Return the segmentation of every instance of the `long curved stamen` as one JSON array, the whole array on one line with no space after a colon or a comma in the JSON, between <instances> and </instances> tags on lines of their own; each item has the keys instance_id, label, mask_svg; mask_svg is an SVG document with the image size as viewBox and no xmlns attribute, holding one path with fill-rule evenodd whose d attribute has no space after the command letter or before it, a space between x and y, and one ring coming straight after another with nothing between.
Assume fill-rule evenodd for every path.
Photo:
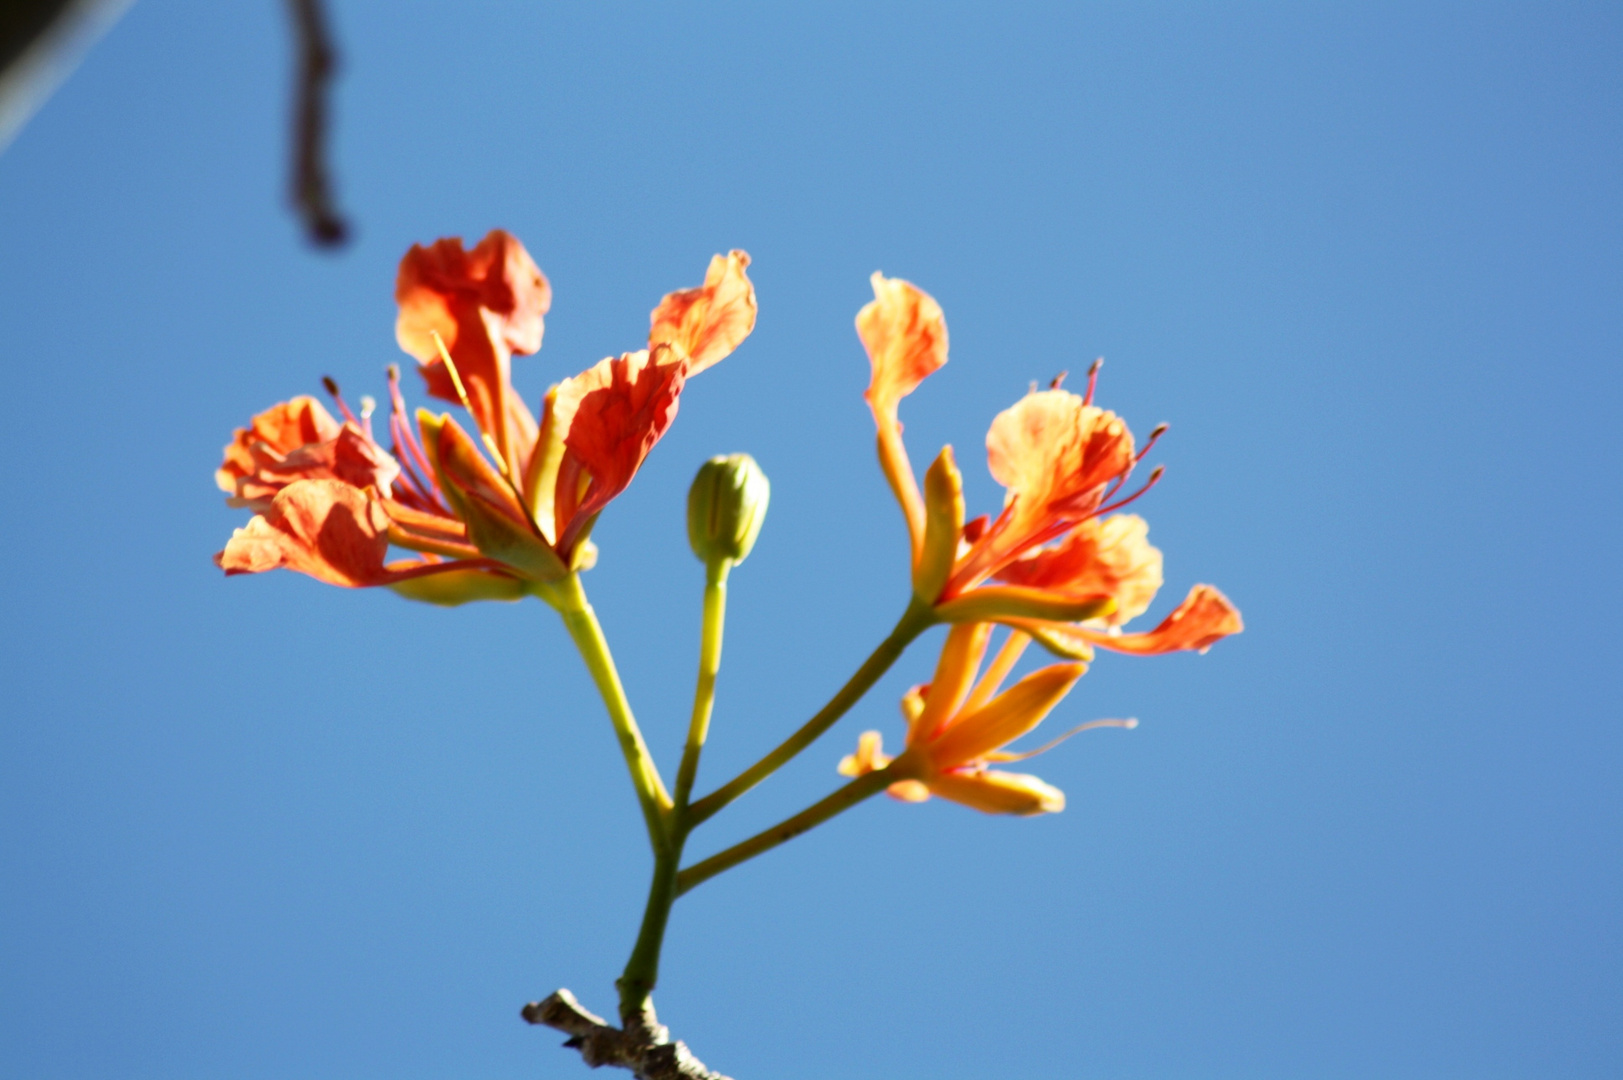
<instances>
[{"instance_id":1,"label":"long curved stamen","mask_svg":"<svg viewBox=\"0 0 1623 1080\"><path fill-rule=\"evenodd\" d=\"M1133 502L1142 496L1158 483L1165 473L1165 465L1157 465L1152 471L1148 480L1140 489L1126 498L1100 508L1094 512L1094 516L1101 516L1121 508Z\"/></svg>"},{"instance_id":2,"label":"long curved stamen","mask_svg":"<svg viewBox=\"0 0 1623 1080\"><path fill-rule=\"evenodd\" d=\"M1015 753L1006 751L998 754L993 760L1003 763L1025 760L1047 752L1073 736L1083 731L1100 728L1119 728L1131 730L1137 727L1139 722L1135 717L1125 719L1105 719L1086 722L1075 727L1047 743L1033 750Z\"/></svg>"},{"instance_id":3,"label":"long curved stamen","mask_svg":"<svg viewBox=\"0 0 1623 1080\"><path fill-rule=\"evenodd\" d=\"M483 426L478 424L478 415L473 408L458 370L437 330L429 330L441 358L449 374L461 404L479 427L481 439L494 460L504 478L512 485L512 480L506 460L492 435L484 430Z\"/></svg>"},{"instance_id":4,"label":"long curved stamen","mask_svg":"<svg viewBox=\"0 0 1623 1080\"><path fill-rule=\"evenodd\" d=\"M329 376L323 376L321 380L323 387L336 404L346 421L360 426L359 422L341 395L339 386L334 379Z\"/></svg>"}]
</instances>

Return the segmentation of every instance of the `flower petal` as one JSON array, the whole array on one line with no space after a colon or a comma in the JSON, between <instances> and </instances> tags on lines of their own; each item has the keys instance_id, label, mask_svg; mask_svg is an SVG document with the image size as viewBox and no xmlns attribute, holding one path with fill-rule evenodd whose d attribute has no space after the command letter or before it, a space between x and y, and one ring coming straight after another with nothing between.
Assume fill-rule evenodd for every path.
<instances>
[{"instance_id":1,"label":"flower petal","mask_svg":"<svg viewBox=\"0 0 1623 1080\"><path fill-rule=\"evenodd\" d=\"M980 708L959 716L930 740L924 750L935 769L945 771L976 761L1034 729L1063 698L1086 670L1086 664L1072 663L1051 665L1030 674Z\"/></svg>"},{"instance_id":2,"label":"flower petal","mask_svg":"<svg viewBox=\"0 0 1623 1080\"><path fill-rule=\"evenodd\" d=\"M644 459L674 420L687 367L669 346L659 345L653 349L606 359L557 387L552 419L562 433L565 453L558 470L554 495L554 509L558 550L566 559L576 542L583 537L598 513L629 485Z\"/></svg>"},{"instance_id":3,"label":"flower petal","mask_svg":"<svg viewBox=\"0 0 1623 1080\"><path fill-rule=\"evenodd\" d=\"M918 559L926 525L923 503L902 439L897 410L900 399L913 391L927 377L947 361L948 336L941 308L933 298L907 281L886 278L876 271L871 279L876 299L863 307L856 318L856 328L871 361L871 382L865 394L878 428L878 452L883 472L901 506L908 525L915 564Z\"/></svg>"},{"instance_id":4,"label":"flower petal","mask_svg":"<svg viewBox=\"0 0 1623 1080\"><path fill-rule=\"evenodd\" d=\"M216 472L217 485L224 491L240 498L246 498L239 489L240 482L259 472L267 460L278 461L290 453L309 444L326 442L338 437L340 425L315 398L301 395L286 402L279 403L253 417L248 427L235 429L232 441L224 448L222 465ZM273 489L262 493L266 500L274 495Z\"/></svg>"},{"instance_id":5,"label":"flower petal","mask_svg":"<svg viewBox=\"0 0 1623 1080\"><path fill-rule=\"evenodd\" d=\"M1057 546L1031 552L1004 566L995 576L1004 582L1075 595L1109 595L1116 601L1116 610L1103 617L1109 625L1120 625L1146 611L1163 582L1163 554L1147 541L1148 524L1139 515L1123 514L1101 519L1090 518L1075 527Z\"/></svg>"},{"instance_id":6,"label":"flower petal","mask_svg":"<svg viewBox=\"0 0 1623 1080\"><path fill-rule=\"evenodd\" d=\"M838 774L851 777L858 777L885 767L892 759L882 751L882 735L879 731L871 730L860 735L857 751L842 758L837 767Z\"/></svg>"},{"instance_id":7,"label":"flower petal","mask_svg":"<svg viewBox=\"0 0 1623 1080\"><path fill-rule=\"evenodd\" d=\"M281 490L264 513L254 517L246 527L237 529L215 561L230 575L288 568L338 586L359 587L383 584L394 576L383 566L388 547L387 532L389 517L378 499L351 485L334 479L297 480Z\"/></svg>"},{"instance_id":8,"label":"flower petal","mask_svg":"<svg viewBox=\"0 0 1623 1080\"><path fill-rule=\"evenodd\" d=\"M931 778L926 784L933 794L989 814L1009 814L1021 816L1058 812L1065 808L1064 793L1034 776L987 770L969 773L948 773Z\"/></svg>"},{"instance_id":9,"label":"flower petal","mask_svg":"<svg viewBox=\"0 0 1623 1080\"><path fill-rule=\"evenodd\" d=\"M1138 655L1151 655L1183 650L1206 651L1219 639L1243 631L1243 622L1237 608L1215 587L1202 584L1194 587L1183 602L1150 632L1112 635L1078 628L1077 632L1101 648Z\"/></svg>"},{"instance_id":10,"label":"flower petal","mask_svg":"<svg viewBox=\"0 0 1623 1080\"><path fill-rule=\"evenodd\" d=\"M433 337L437 332L455 362L478 427L496 439L504 454L513 457L512 448L523 444L525 427L533 440L534 420L510 387L510 355L539 350L551 297L549 283L517 239L503 230L493 230L472 251L464 251L460 238L444 238L427 247L415 244L401 261L395 290L400 309L395 333L402 349L418 359L430 394L453 403L461 399L440 357ZM520 469L523 463L514 459L513 468Z\"/></svg>"},{"instance_id":11,"label":"flower petal","mask_svg":"<svg viewBox=\"0 0 1623 1080\"><path fill-rule=\"evenodd\" d=\"M757 307L753 286L745 272L750 262L748 254L741 250L733 250L726 256L717 255L712 258L702 286L667 294L651 314L649 349L661 344L669 345L686 358L688 375L697 374L729 355L751 332L755 324Z\"/></svg>"},{"instance_id":12,"label":"flower petal","mask_svg":"<svg viewBox=\"0 0 1623 1080\"><path fill-rule=\"evenodd\" d=\"M907 741L909 747L931 740L939 729L950 721L971 689L991 632L991 624L966 622L952 626L944 641L933 679L927 688L922 688L924 707L911 724Z\"/></svg>"}]
</instances>

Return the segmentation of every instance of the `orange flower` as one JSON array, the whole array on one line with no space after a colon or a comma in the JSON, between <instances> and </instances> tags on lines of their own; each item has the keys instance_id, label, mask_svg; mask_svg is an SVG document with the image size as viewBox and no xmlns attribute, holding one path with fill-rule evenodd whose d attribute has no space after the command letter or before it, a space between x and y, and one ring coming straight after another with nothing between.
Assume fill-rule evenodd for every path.
<instances>
[{"instance_id":1,"label":"orange flower","mask_svg":"<svg viewBox=\"0 0 1623 1080\"><path fill-rule=\"evenodd\" d=\"M1056 664L1029 674L999 694L999 689L1030 638L1013 631L985 672L976 679L993 627L980 622L955 624L948 634L931 684L912 688L901 703L908 726L905 751L894 760L883 753L881 733L872 730L861 735L857 752L840 761L839 772L856 777L882 768L897 779L888 790L902 801L921 802L933 794L987 813L1027 815L1063 810L1064 794L1036 777L988 768L990 764L1018 761L1044 751L1078 731L1102 726L1133 727L1136 721L1104 720L1082 725L1054 742L1029 753L1011 753L1003 748L1037 727L1087 669L1085 662Z\"/></svg>"},{"instance_id":2,"label":"orange flower","mask_svg":"<svg viewBox=\"0 0 1623 1080\"><path fill-rule=\"evenodd\" d=\"M512 353L531 354L540 348L551 299L550 285L517 238L500 229L491 231L472 251L464 251L460 238L444 238L427 247L415 244L401 261L395 295L400 308L395 332L401 349L418 359L430 394L446 401L466 404L480 429L490 434L513 472L524 466L515 456L519 447L534 443L536 420L510 386ZM466 393L466 403L440 356L435 334L443 341L457 368Z\"/></svg>"},{"instance_id":3,"label":"orange flower","mask_svg":"<svg viewBox=\"0 0 1623 1080\"><path fill-rule=\"evenodd\" d=\"M395 369L390 370L389 452L373 439L370 402L358 418L328 384L346 420L341 425L311 398L278 404L237 432L216 478L234 502L262 512L216 558L229 574L287 567L337 585L384 585L411 597L445 603L520 596L591 565L596 556L588 535L600 511L629 484L641 463L672 421L685 377L726 357L754 327L755 301L743 251L713 258L704 286L667 295L653 313L649 349L603 361L548 391L539 424L509 384L510 355L538 348L550 294L546 281L517 240L497 230L469 253L454 239L411 248L402 263L397 293L402 307L396 337L421 360L430 393L462 402L473 419L477 440L448 415L416 414L420 442L406 415ZM419 553L418 559L385 563L390 545Z\"/></svg>"},{"instance_id":4,"label":"orange flower","mask_svg":"<svg viewBox=\"0 0 1623 1080\"><path fill-rule=\"evenodd\" d=\"M994 519L965 520L961 478L950 446L943 449L926 473L921 494L901 439L898 402L946 362L947 333L939 304L911 283L875 274L875 299L858 314L858 331L871 360L872 377L866 396L877 423L881 466L902 507L911 538L913 595L946 622L997 620L1031 633L1066 655L1085 656L1088 641L1129 653L1201 647L1241 628L1238 612L1213 588L1200 585L1160 629L1140 636L1113 633L1123 623L1146 610L1163 580L1161 554L1146 541L1147 525L1135 515L1104 516L1143 495L1163 474L1159 465L1135 493L1117 498L1137 465L1166 429L1159 426L1141 450L1122 419L1092 404L1099 364L1091 368L1085 397L1060 389L1061 376L1047 391L1035 389L995 418L986 438L990 472L1006 489L1003 509Z\"/></svg>"}]
</instances>

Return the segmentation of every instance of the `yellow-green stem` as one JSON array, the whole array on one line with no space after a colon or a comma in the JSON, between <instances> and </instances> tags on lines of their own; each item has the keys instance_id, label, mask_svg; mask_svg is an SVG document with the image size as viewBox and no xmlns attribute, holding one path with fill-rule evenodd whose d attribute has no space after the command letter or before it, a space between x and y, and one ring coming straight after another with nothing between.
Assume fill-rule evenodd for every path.
<instances>
[{"instance_id":1,"label":"yellow-green stem","mask_svg":"<svg viewBox=\"0 0 1623 1080\"><path fill-rule=\"evenodd\" d=\"M882 790L895 779L887 770L879 770L858 777L807 809L748 839L681 871L676 875L674 896L680 896L710 878L781 844L811 829Z\"/></svg>"},{"instance_id":2,"label":"yellow-green stem","mask_svg":"<svg viewBox=\"0 0 1623 1080\"><path fill-rule=\"evenodd\" d=\"M545 586L541 594L560 614L603 700L613 726L644 816L651 843L657 857L667 846L667 819L673 804L634 717L601 627L579 581L578 575L571 574L562 581Z\"/></svg>"},{"instance_id":3,"label":"yellow-green stem","mask_svg":"<svg viewBox=\"0 0 1623 1080\"><path fill-rule=\"evenodd\" d=\"M701 823L757 784L801 752L844 715L889 668L912 641L935 621L931 607L915 600L904 613L889 636L880 644L851 678L822 709L775 749L729 782L692 804L685 816L688 828Z\"/></svg>"},{"instance_id":4,"label":"yellow-green stem","mask_svg":"<svg viewBox=\"0 0 1623 1080\"><path fill-rule=\"evenodd\" d=\"M715 685L721 659L727 594L727 580L732 563L729 559L721 558L707 563L703 608L699 664L692 712L684 752L676 778L674 801L679 817L687 806L696 777L701 753L706 739L714 702Z\"/></svg>"}]
</instances>

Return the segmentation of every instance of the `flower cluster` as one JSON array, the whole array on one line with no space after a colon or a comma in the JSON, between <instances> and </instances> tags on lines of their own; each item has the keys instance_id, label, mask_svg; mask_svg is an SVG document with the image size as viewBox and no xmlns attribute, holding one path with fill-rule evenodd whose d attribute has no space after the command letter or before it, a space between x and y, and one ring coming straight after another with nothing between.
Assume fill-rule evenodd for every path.
<instances>
[{"instance_id":1,"label":"flower cluster","mask_svg":"<svg viewBox=\"0 0 1623 1080\"><path fill-rule=\"evenodd\" d=\"M714 256L701 286L666 295L653 310L647 348L608 358L548 390L537 418L511 385L511 357L539 350L551 297L550 284L517 239L497 229L469 251L458 238L412 248L402 260L396 285L398 342L419 364L429 395L464 406L478 438L449 415L417 410L414 425L407 415L396 368L389 369L388 450L376 438L369 398L357 416L329 382L342 422L311 397L301 397L273 406L236 431L216 478L233 503L257 512L215 559L229 575L287 568L342 587L386 586L410 598L444 604L523 597L590 566L596 557L589 535L600 512L625 488L674 419L685 380L728 356L754 328L756 304L744 251ZM391 561L391 548L412 553Z\"/></svg>"},{"instance_id":2,"label":"flower cluster","mask_svg":"<svg viewBox=\"0 0 1623 1080\"><path fill-rule=\"evenodd\" d=\"M912 689L902 702L908 726L905 752L894 760L883 754L879 732L864 733L857 752L840 762L841 773L857 777L881 769L897 779L890 790L896 797L917 802L933 794L988 812L1028 814L1061 810L1064 795L1035 777L1001 772L987 765L1031 756L1002 749L1037 726L1084 672L1095 647L1141 655L1205 649L1243 628L1239 612L1215 587L1199 584L1154 630L1124 634L1122 625L1147 610L1162 583L1162 555L1148 542L1146 521L1134 514L1114 514L1153 486L1163 471L1158 466L1134 493L1121 494L1137 466L1166 429L1158 426L1141 449L1120 417L1093 404L1099 365L1091 368L1085 396L1053 386L1033 391L994 419L986 439L990 472L1007 490L998 516L966 520L961 477L949 445L928 468L921 491L902 440L898 403L947 361L948 334L940 305L912 283L873 275L875 298L857 316L857 328L873 367L866 397L877 425L879 462L908 523L915 603L928 605L939 620L952 623L932 683ZM999 687L1033 638L1068 661L1033 672L999 695ZM995 622L1009 627L1011 633L983 677L976 678ZM1131 726L1131 721L1098 721L1088 726Z\"/></svg>"}]
</instances>

